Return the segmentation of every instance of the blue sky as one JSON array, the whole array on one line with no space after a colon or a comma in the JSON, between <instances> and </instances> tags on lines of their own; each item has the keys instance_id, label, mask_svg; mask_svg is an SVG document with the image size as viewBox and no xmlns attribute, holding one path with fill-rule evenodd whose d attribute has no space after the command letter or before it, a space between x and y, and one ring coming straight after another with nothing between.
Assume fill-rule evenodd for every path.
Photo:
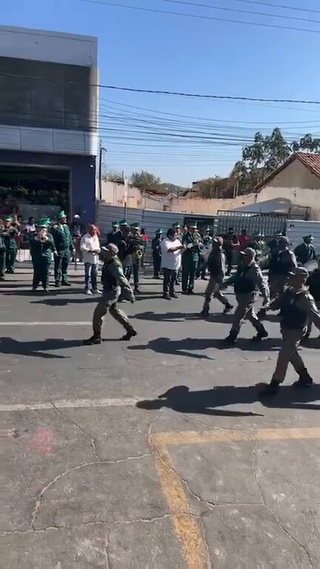
<instances>
[{"instance_id":1,"label":"blue sky","mask_svg":"<svg viewBox=\"0 0 320 569\"><path fill-rule=\"evenodd\" d=\"M310 12L279 9L235 0L192 0L195 3L313 20L308 22L224 11L200 7L169 3L164 0L113 0L113 3L221 18L264 23L315 30L317 33L259 27L125 9L75 0L10 0L1 7L1 24L45 29L98 36L99 42L100 83L133 87L214 94L320 100L319 50L320 32L320 0L282 0L279 4L299 8L319 10L319 14ZM188 185L194 180L208 176L228 174L235 160L241 157L242 139L249 141L255 131L260 130L267 134L278 124L289 137L296 138L308 132L320 135L320 107L314 106L248 103L179 98L160 95L126 93L101 89L101 133L104 145L108 150L106 165L109 169L124 170L128 174L134 170L147 169L160 176L164 181ZM195 139L174 137L163 141L158 134L163 120L176 136L192 129ZM196 140L198 131L203 131L207 137L217 133L227 135L228 145ZM238 137L237 146L232 146L229 142ZM264 0L275 5L278 0Z\"/></svg>"}]
</instances>

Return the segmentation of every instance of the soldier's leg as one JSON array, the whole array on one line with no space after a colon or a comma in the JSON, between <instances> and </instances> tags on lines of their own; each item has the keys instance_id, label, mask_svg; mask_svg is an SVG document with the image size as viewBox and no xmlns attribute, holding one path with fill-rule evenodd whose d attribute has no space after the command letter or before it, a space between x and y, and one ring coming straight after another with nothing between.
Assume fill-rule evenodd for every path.
<instances>
[{"instance_id":1,"label":"soldier's leg","mask_svg":"<svg viewBox=\"0 0 320 569\"><path fill-rule=\"evenodd\" d=\"M62 260L60 255L55 255L54 260L54 274L55 284L58 285L61 283L61 275L62 277L61 268L61 264Z\"/></svg>"},{"instance_id":2,"label":"soldier's leg","mask_svg":"<svg viewBox=\"0 0 320 569\"><path fill-rule=\"evenodd\" d=\"M217 284L214 290L213 297L217 299L220 302L226 307L231 307L231 306L226 296L222 293L218 284Z\"/></svg>"},{"instance_id":3,"label":"soldier's leg","mask_svg":"<svg viewBox=\"0 0 320 569\"><path fill-rule=\"evenodd\" d=\"M201 278L204 280L206 280L206 275L207 263L204 259L203 262L201 272Z\"/></svg>"},{"instance_id":4,"label":"soldier's leg","mask_svg":"<svg viewBox=\"0 0 320 569\"><path fill-rule=\"evenodd\" d=\"M126 314L121 310L117 302L118 301L116 301L111 304L109 311L110 313L116 321L124 327L127 333L122 339L125 340L130 340L130 338L137 335L137 333L133 327L130 323L128 318Z\"/></svg>"},{"instance_id":5,"label":"soldier's leg","mask_svg":"<svg viewBox=\"0 0 320 569\"><path fill-rule=\"evenodd\" d=\"M189 277L188 292L193 292L194 288L195 277L198 263L197 261L193 261L190 263L189 272Z\"/></svg>"},{"instance_id":6,"label":"soldier's leg","mask_svg":"<svg viewBox=\"0 0 320 569\"><path fill-rule=\"evenodd\" d=\"M248 308L248 310L246 316L257 332L257 336L255 338L256 340L261 339L268 336L268 334L265 328L257 316L254 309L254 305L252 303L252 306Z\"/></svg>"},{"instance_id":7,"label":"soldier's leg","mask_svg":"<svg viewBox=\"0 0 320 569\"><path fill-rule=\"evenodd\" d=\"M238 304L234 313L233 318L232 326L229 335L227 339L233 341L237 338L239 332L248 310L248 302L246 298L241 298L241 296L238 296L237 299Z\"/></svg>"},{"instance_id":8,"label":"soldier's leg","mask_svg":"<svg viewBox=\"0 0 320 569\"><path fill-rule=\"evenodd\" d=\"M39 263L35 262L37 263L33 263L33 277L32 288L34 292L37 288L40 282L40 276L41 278L39 267Z\"/></svg>"},{"instance_id":9,"label":"soldier's leg","mask_svg":"<svg viewBox=\"0 0 320 569\"><path fill-rule=\"evenodd\" d=\"M5 268L5 251L1 251L0 254L0 280L4 280Z\"/></svg>"},{"instance_id":10,"label":"soldier's leg","mask_svg":"<svg viewBox=\"0 0 320 569\"><path fill-rule=\"evenodd\" d=\"M135 291L137 291L139 286L139 271L140 265L139 261L135 261L132 263L133 275L134 285Z\"/></svg>"},{"instance_id":11,"label":"soldier's leg","mask_svg":"<svg viewBox=\"0 0 320 569\"><path fill-rule=\"evenodd\" d=\"M182 290L183 292L187 292L188 283L189 271L188 263L185 260L184 263L182 265Z\"/></svg>"},{"instance_id":12,"label":"soldier's leg","mask_svg":"<svg viewBox=\"0 0 320 569\"><path fill-rule=\"evenodd\" d=\"M103 319L106 314L107 314L108 308L110 308L110 303L109 299L104 296L103 296L97 304L93 314L93 319L92 324L94 337L97 338L101 338L101 334L103 323Z\"/></svg>"},{"instance_id":13,"label":"soldier's leg","mask_svg":"<svg viewBox=\"0 0 320 569\"><path fill-rule=\"evenodd\" d=\"M44 290L48 290L49 286L49 276L50 266L50 262L46 261L43 266L43 286Z\"/></svg>"},{"instance_id":14,"label":"soldier's leg","mask_svg":"<svg viewBox=\"0 0 320 569\"><path fill-rule=\"evenodd\" d=\"M210 276L210 278L205 291L205 298L203 308L201 314L205 316L209 313L210 304L212 296L214 292L216 285L216 281L214 277Z\"/></svg>"},{"instance_id":15,"label":"soldier's leg","mask_svg":"<svg viewBox=\"0 0 320 569\"><path fill-rule=\"evenodd\" d=\"M7 249L6 254L6 270L8 273L12 273L14 269L14 264L15 250L14 253L12 249Z\"/></svg>"},{"instance_id":16,"label":"soldier's leg","mask_svg":"<svg viewBox=\"0 0 320 569\"><path fill-rule=\"evenodd\" d=\"M298 374L305 369L304 363L301 357L298 352L298 348L301 338L301 334L297 334L297 331L293 330L283 330L282 334L283 338L282 346L279 353L275 370L272 378L272 382L279 384L283 382L285 378L288 367L290 361Z\"/></svg>"},{"instance_id":17,"label":"soldier's leg","mask_svg":"<svg viewBox=\"0 0 320 569\"><path fill-rule=\"evenodd\" d=\"M62 282L64 285L68 284L68 271L69 259L69 255L63 255L61 261Z\"/></svg>"}]
</instances>

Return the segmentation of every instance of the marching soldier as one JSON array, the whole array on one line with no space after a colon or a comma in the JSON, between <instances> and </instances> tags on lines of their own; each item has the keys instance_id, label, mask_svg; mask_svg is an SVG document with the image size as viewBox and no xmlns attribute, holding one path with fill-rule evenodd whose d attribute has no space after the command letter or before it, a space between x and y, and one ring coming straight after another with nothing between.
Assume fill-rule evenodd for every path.
<instances>
[{"instance_id":1,"label":"marching soldier","mask_svg":"<svg viewBox=\"0 0 320 569\"><path fill-rule=\"evenodd\" d=\"M261 270L255 260L256 251L251 248L246 248L241 254L242 260L239 265L236 274L225 282L225 285L234 284L234 290L238 304L234 314L233 323L229 334L225 341L232 344L235 343L242 324L245 318L249 320L256 330L258 334L252 339L258 341L268 336L267 331L259 320L254 310L254 305L257 299L259 289L264 298L264 304L269 303L269 289L263 278Z\"/></svg>"},{"instance_id":2,"label":"marching soldier","mask_svg":"<svg viewBox=\"0 0 320 569\"><path fill-rule=\"evenodd\" d=\"M260 230L253 235L253 239L249 242L248 246L256 251L256 260L257 260L266 255L267 251L267 246L265 240L264 242L264 237Z\"/></svg>"},{"instance_id":3,"label":"marching soldier","mask_svg":"<svg viewBox=\"0 0 320 569\"><path fill-rule=\"evenodd\" d=\"M4 277L5 272L6 262L6 246L4 237L3 233L4 229L4 226L2 220L0 220L0 281L4 281L5 279L5 275Z\"/></svg>"},{"instance_id":4,"label":"marching soldier","mask_svg":"<svg viewBox=\"0 0 320 569\"><path fill-rule=\"evenodd\" d=\"M34 293L41 282L44 292L48 292L49 280L49 271L53 256L57 254L54 242L51 234L48 233L49 219L41 219L37 222L36 227L37 233L30 238L30 250L33 267L33 279L32 290Z\"/></svg>"},{"instance_id":5,"label":"marching soldier","mask_svg":"<svg viewBox=\"0 0 320 569\"><path fill-rule=\"evenodd\" d=\"M196 278L200 278L200 275L202 280L207 280L206 278L207 260L200 254L199 258L199 262L197 270ZM209 248L212 244L212 238L210 235L210 229L211 228L207 227L204 232L202 238L203 247L205 248Z\"/></svg>"},{"instance_id":6,"label":"marching soldier","mask_svg":"<svg viewBox=\"0 0 320 569\"><path fill-rule=\"evenodd\" d=\"M118 248L118 257L121 261L126 279L130 281L131 274L132 270L132 260L133 244L132 237L128 223L125 219L119 222L119 232L114 235L113 242Z\"/></svg>"},{"instance_id":7,"label":"marching soldier","mask_svg":"<svg viewBox=\"0 0 320 569\"><path fill-rule=\"evenodd\" d=\"M120 339L129 340L138 334L129 322L128 318L124 312L120 310L118 303L120 294L126 299L134 303L134 294L130 285L124 275L122 264L118 257L118 247L112 243L102 248L105 256L105 261L102 272L103 294L96 307L93 316L93 336L83 342L86 345L102 344L101 334L103 322L103 317L107 314L108 310L113 318L121 324L125 329L127 333Z\"/></svg>"},{"instance_id":8,"label":"marching soldier","mask_svg":"<svg viewBox=\"0 0 320 569\"><path fill-rule=\"evenodd\" d=\"M155 236L152 240L152 246L151 244L152 250L153 260L154 278L159 280L160 276L161 264L161 248L162 236L163 234L162 229L159 228L156 232Z\"/></svg>"},{"instance_id":9,"label":"marching soldier","mask_svg":"<svg viewBox=\"0 0 320 569\"><path fill-rule=\"evenodd\" d=\"M194 281L199 261L200 253L202 246L200 235L196 232L197 228L197 222L190 222L188 225L188 231L182 236L182 245L186 245L186 248L182 255L182 294L193 294L194 288Z\"/></svg>"},{"instance_id":10,"label":"marching soldier","mask_svg":"<svg viewBox=\"0 0 320 569\"><path fill-rule=\"evenodd\" d=\"M289 242L288 238L284 236L280 236L278 240L278 247L277 249L270 258L269 267L269 275L270 297L272 301L278 295L283 293L288 279L289 273L293 271L297 265L296 258L294 252L289 249Z\"/></svg>"},{"instance_id":11,"label":"marching soldier","mask_svg":"<svg viewBox=\"0 0 320 569\"><path fill-rule=\"evenodd\" d=\"M139 273L141 260L143 256L144 248L144 242L140 232L141 230L139 223L132 223L131 228L133 245L132 260L132 265L134 284L134 289L135 293L139 293Z\"/></svg>"},{"instance_id":12,"label":"marching soldier","mask_svg":"<svg viewBox=\"0 0 320 569\"><path fill-rule=\"evenodd\" d=\"M212 296L221 302L224 306L224 313L229 312L233 307L228 301L225 295L222 294L220 288L223 283L226 270L226 262L225 255L222 248L223 244L223 240L220 236L213 239L212 246L212 250L208 258L208 268L210 276L209 282L206 288L205 295L205 299L202 311L200 314L203 317L207 317L209 313L210 304Z\"/></svg>"},{"instance_id":13,"label":"marching soldier","mask_svg":"<svg viewBox=\"0 0 320 569\"><path fill-rule=\"evenodd\" d=\"M16 239L19 234L19 228L14 224L12 216L8 216L4 218L4 223L3 238L5 243L6 251L6 262L5 260L6 268L6 273L13 274L15 269L15 264L17 253L17 243Z\"/></svg>"},{"instance_id":14,"label":"marching soldier","mask_svg":"<svg viewBox=\"0 0 320 569\"><path fill-rule=\"evenodd\" d=\"M312 235L308 235L303 237L303 242L295 248L294 252L296 256L297 262L302 265L304 265L311 261L315 261L317 257L315 249L312 243L314 239Z\"/></svg>"},{"instance_id":15,"label":"marching soldier","mask_svg":"<svg viewBox=\"0 0 320 569\"><path fill-rule=\"evenodd\" d=\"M67 222L67 217L64 211L61 211L58 216L58 223L52 227L52 235L57 253L54 259L54 271L55 285L56 287L63 286L72 286L68 281L68 276L67 274L69 262L74 252L73 240Z\"/></svg>"},{"instance_id":16,"label":"marching soldier","mask_svg":"<svg viewBox=\"0 0 320 569\"><path fill-rule=\"evenodd\" d=\"M305 335L308 319L310 319L320 331L320 315L317 309L313 298L305 286L308 276L308 271L303 267L296 267L290 275L289 282L289 288L269 305L270 310L280 310L280 324L283 342L278 358L275 371L269 385L263 390L262 395L274 395L278 393L280 384L284 381L289 363L291 363L300 378L293 385L298 388L308 388L312 385L313 381L312 377L310 376L298 351L299 344Z\"/></svg>"}]
</instances>

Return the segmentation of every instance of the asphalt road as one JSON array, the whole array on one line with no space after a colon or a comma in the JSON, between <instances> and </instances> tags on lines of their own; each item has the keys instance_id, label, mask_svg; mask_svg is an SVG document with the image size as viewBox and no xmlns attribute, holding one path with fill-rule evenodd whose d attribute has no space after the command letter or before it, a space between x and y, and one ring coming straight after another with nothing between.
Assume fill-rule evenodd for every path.
<instances>
[{"instance_id":1,"label":"asphalt road","mask_svg":"<svg viewBox=\"0 0 320 569\"><path fill-rule=\"evenodd\" d=\"M245 323L237 346L226 350L220 340L227 335L232 315L222 316L220 305L212 303L212 315L206 322L198 318L205 283L197 281L197 294L168 302L161 298L159 282L145 277L136 305L123 304L139 334L127 344L117 341L123 332L110 316L106 318L102 346L84 347L81 340L91 335L90 323L95 300L82 293L81 272L71 274L72 288L47 295L29 295L31 273L19 263L16 275L0 285L0 355L2 471L1 546L0 567L5 569L170 568L320 568L320 383L306 393L298 393L290 387L295 377L291 369L280 396L261 404L257 384L270 381L280 341L279 326L274 319L265 323L271 336L256 348L250 341L253 331L249 323ZM309 348L302 348L310 373L319 381L319 345L314 331Z\"/></svg>"}]
</instances>

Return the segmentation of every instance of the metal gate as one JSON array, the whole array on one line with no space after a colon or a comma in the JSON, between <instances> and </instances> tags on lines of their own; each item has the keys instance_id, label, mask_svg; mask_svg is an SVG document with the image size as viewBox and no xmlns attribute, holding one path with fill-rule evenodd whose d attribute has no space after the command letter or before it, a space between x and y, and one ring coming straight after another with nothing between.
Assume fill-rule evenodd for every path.
<instances>
[{"instance_id":1,"label":"metal gate","mask_svg":"<svg viewBox=\"0 0 320 569\"><path fill-rule=\"evenodd\" d=\"M247 212L218 211L218 217L217 234L225 234L231 226L233 228L235 233L238 234L245 229L248 235L252 235L259 231L266 237L272 237L276 232L286 233L287 214L270 214Z\"/></svg>"}]
</instances>

